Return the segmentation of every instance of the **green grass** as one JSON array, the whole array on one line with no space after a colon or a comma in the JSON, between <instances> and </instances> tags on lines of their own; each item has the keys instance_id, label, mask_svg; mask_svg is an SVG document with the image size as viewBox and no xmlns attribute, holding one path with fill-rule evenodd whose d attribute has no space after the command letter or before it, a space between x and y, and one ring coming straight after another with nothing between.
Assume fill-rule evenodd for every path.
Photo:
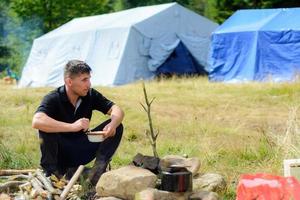
<instances>
[{"instance_id":1,"label":"green grass","mask_svg":"<svg viewBox=\"0 0 300 200\"><path fill-rule=\"evenodd\" d=\"M206 173L211 172L223 174L226 178L228 183L228 189L222 194L224 199L235 199L235 191L239 176L243 173L251 173L262 172L283 175L282 164L284 158L299 158L299 136L298 125L300 90L300 82L287 84L263 83L233 84L211 83L205 78L172 78L174 79L146 82L146 87L149 98L156 97L152 106L152 116L155 129L160 132L157 145L159 155L175 154L180 155L186 154L190 157L198 157L202 164L199 172ZM51 88L43 88L15 89L11 86L0 84L0 168L35 168L39 166L39 141L35 130L31 129L31 119L42 98ZM99 91L122 107L126 114L124 121L125 131L120 147L113 160L112 167L115 168L130 163L137 152L152 155L151 147L145 135L145 131L148 127L147 117L140 104L144 99L141 82L118 87L96 87ZM106 117L102 115L95 112L91 123L93 127Z\"/></svg>"}]
</instances>

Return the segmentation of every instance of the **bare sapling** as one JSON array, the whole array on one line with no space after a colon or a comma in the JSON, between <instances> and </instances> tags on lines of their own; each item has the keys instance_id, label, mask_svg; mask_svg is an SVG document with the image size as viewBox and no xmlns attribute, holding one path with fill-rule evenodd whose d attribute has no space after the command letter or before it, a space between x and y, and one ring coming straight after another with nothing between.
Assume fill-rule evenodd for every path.
<instances>
[{"instance_id":1,"label":"bare sapling","mask_svg":"<svg viewBox=\"0 0 300 200\"><path fill-rule=\"evenodd\" d=\"M153 102L155 98L155 97L153 98L149 101L147 93L144 82L142 85L143 87L143 91L146 105L140 103L144 110L147 114L149 126L149 131L148 129L145 131L146 135L150 141L150 142L152 149L154 157L157 157L158 159L158 155L156 147L156 141L159 134L159 132L158 130L155 134L153 127L152 119L151 114L151 105Z\"/></svg>"}]
</instances>

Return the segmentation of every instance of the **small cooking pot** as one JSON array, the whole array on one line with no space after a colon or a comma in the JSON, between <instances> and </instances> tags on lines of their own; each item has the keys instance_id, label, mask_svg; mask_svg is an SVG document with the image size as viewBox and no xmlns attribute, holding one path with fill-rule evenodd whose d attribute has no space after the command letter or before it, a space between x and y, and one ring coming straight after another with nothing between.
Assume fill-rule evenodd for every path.
<instances>
[{"instance_id":1,"label":"small cooking pot","mask_svg":"<svg viewBox=\"0 0 300 200\"><path fill-rule=\"evenodd\" d=\"M170 167L164 168L161 172L161 189L165 191L176 192L183 192L192 191L192 173L185 168L186 167L171 166Z\"/></svg>"}]
</instances>

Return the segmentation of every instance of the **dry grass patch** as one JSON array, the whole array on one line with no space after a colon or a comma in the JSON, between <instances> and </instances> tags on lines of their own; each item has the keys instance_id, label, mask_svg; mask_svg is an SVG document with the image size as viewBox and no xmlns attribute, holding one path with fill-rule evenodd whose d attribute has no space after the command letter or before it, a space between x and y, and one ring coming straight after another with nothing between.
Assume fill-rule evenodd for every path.
<instances>
[{"instance_id":1,"label":"dry grass patch","mask_svg":"<svg viewBox=\"0 0 300 200\"><path fill-rule=\"evenodd\" d=\"M174 79L146 82L147 91L149 98L156 97L152 106L153 125L160 131L157 145L159 155L174 154L194 156L199 157L202 162L201 172L217 172L223 174L230 184L228 190L224 195L224 199L234 199L235 186L241 173L251 173L260 172L282 174L282 161L286 158L299 158L299 147L300 139L298 126L300 90L300 83L285 84L265 83L233 84L211 83L205 78L172 78ZM39 146L36 131L31 128L31 119L43 96L53 88L46 88L14 89L13 86L0 84L1 97L0 102L0 168L17 168L38 167L39 159ZM152 154L151 148L145 136L144 132L148 127L147 117L140 104L144 100L141 82L119 87L97 87L103 94L121 106L125 111L126 115L124 120L125 132L121 145L113 161L113 168L128 164L136 153ZM90 125L95 126L106 117L96 113Z\"/></svg>"}]
</instances>

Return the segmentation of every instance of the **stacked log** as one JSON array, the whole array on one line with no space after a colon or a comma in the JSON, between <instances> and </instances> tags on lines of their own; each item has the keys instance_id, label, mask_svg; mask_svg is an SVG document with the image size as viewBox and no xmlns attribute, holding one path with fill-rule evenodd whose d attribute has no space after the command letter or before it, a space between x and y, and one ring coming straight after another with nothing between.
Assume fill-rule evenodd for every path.
<instances>
[{"instance_id":1,"label":"stacked log","mask_svg":"<svg viewBox=\"0 0 300 200\"><path fill-rule=\"evenodd\" d=\"M79 200L82 192L82 186L78 184L75 184L84 167L85 166L80 166L70 181L66 180L65 177L59 178L54 175L49 176L51 177L46 177L42 170L38 169L34 170L0 170L0 194L4 194L12 199L20 199L24 200L35 199L47 199L62 200L66 199L71 200Z\"/></svg>"}]
</instances>

